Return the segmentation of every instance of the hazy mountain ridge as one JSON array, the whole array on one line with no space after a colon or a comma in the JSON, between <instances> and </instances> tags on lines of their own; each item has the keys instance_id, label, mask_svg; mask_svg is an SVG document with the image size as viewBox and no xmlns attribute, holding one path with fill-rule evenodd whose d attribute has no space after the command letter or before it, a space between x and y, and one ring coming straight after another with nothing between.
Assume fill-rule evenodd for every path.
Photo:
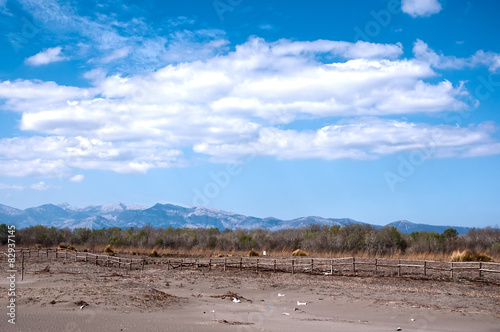
<instances>
[{"instance_id":1,"label":"hazy mountain ridge","mask_svg":"<svg viewBox=\"0 0 500 332\"><path fill-rule=\"evenodd\" d=\"M347 218L326 218L315 216L303 217L290 220L283 220L271 217L265 218L259 218L202 206L192 207L184 207L171 204L157 204L148 208L143 206L118 203L105 205L81 207L73 207L66 203L57 205L47 204L22 210L0 204L0 223L13 224L20 228L38 225L61 228L101 228L116 227L125 228L134 227L139 228L149 224L156 228L165 228L170 226L175 228L192 227L199 227L206 228L215 227L221 230L226 228L233 229L246 229L265 228L273 231L288 228L296 228L313 224L328 225L367 224L362 222ZM402 232L407 233L418 231L433 231L441 233L446 229L451 227L456 229L461 235L473 228L456 226L440 226L412 223L405 220L392 222L388 224L397 228ZM380 229L381 225L372 225L372 226Z\"/></svg>"}]
</instances>

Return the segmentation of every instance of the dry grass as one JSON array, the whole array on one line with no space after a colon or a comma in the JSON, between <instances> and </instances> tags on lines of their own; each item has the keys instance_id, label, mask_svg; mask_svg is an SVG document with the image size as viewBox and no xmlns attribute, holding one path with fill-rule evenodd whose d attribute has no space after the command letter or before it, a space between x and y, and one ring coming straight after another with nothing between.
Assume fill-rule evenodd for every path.
<instances>
[{"instance_id":1,"label":"dry grass","mask_svg":"<svg viewBox=\"0 0 500 332\"><path fill-rule=\"evenodd\" d=\"M308 254L304 251L300 249L296 249L296 250L292 252L292 256L308 256Z\"/></svg>"},{"instance_id":2,"label":"dry grass","mask_svg":"<svg viewBox=\"0 0 500 332\"><path fill-rule=\"evenodd\" d=\"M473 261L490 262L492 261L492 258L486 254L468 250L463 250L465 251L455 251L451 256L450 261L453 262L469 262Z\"/></svg>"},{"instance_id":3,"label":"dry grass","mask_svg":"<svg viewBox=\"0 0 500 332\"><path fill-rule=\"evenodd\" d=\"M253 249L252 248L248 254L249 258L250 257L260 256L259 252Z\"/></svg>"},{"instance_id":4,"label":"dry grass","mask_svg":"<svg viewBox=\"0 0 500 332\"><path fill-rule=\"evenodd\" d=\"M148 257L160 257L160 256L157 251L158 250L154 249L148 254Z\"/></svg>"},{"instance_id":5,"label":"dry grass","mask_svg":"<svg viewBox=\"0 0 500 332\"><path fill-rule=\"evenodd\" d=\"M73 251L78 251L76 248L71 245L68 244L66 247L66 249Z\"/></svg>"},{"instance_id":6,"label":"dry grass","mask_svg":"<svg viewBox=\"0 0 500 332\"><path fill-rule=\"evenodd\" d=\"M114 256L115 255L115 251L111 248L111 245L107 245L104 250L103 252L111 256Z\"/></svg>"},{"instance_id":7,"label":"dry grass","mask_svg":"<svg viewBox=\"0 0 500 332\"><path fill-rule=\"evenodd\" d=\"M402 259L405 260L421 260L450 262L450 253L440 253L426 252L422 253L406 252L385 253L385 254L362 251L307 251L309 257L326 258L342 258L347 257L370 258ZM243 257L248 256L249 252L245 250L226 250L218 248L211 249L205 248L198 248L186 249L184 248L154 247L160 257ZM146 246L113 246L113 250L115 254L122 254L142 256L148 256L151 252L153 248ZM289 248L272 250L266 249L266 257L273 257L277 258L286 257L291 257L291 253ZM102 245L93 245L88 252L101 253L104 251L106 246ZM500 261L500 253L488 253L493 261ZM84 250L83 246L77 249Z\"/></svg>"}]
</instances>

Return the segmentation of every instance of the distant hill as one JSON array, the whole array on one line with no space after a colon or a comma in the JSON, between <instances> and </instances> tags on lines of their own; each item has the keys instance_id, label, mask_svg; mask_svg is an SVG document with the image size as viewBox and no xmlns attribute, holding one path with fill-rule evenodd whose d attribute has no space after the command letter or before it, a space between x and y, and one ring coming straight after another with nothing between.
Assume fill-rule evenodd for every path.
<instances>
[{"instance_id":1,"label":"distant hill","mask_svg":"<svg viewBox=\"0 0 500 332\"><path fill-rule=\"evenodd\" d=\"M388 225L396 227L400 232L405 233L410 233L420 231L434 232L441 233L447 229L452 228L456 229L459 234L464 234L474 228L469 227L453 226L440 226L424 224L414 223L404 220L400 220L402 221L397 221L389 223Z\"/></svg>"},{"instance_id":2,"label":"distant hill","mask_svg":"<svg viewBox=\"0 0 500 332\"><path fill-rule=\"evenodd\" d=\"M305 217L289 220L283 220L275 218L260 218L242 215L213 208L199 206L195 207L185 207L169 204L156 204L150 208L136 205L127 205L120 203L105 205L81 207L73 207L66 203L57 205L49 204L22 210L0 204L0 223L13 224L20 228L38 225L60 228L90 228L94 229L114 227L126 228L133 227L139 228L149 224L156 228L162 227L187 228L201 227L206 228L215 227L221 230L226 229L251 229L262 228L272 230L303 227L313 224L330 225L367 224L362 222L347 218L325 218L314 216ZM393 226L405 234L417 231L431 231L441 233L446 229L451 227L456 229L461 235L473 228L452 226L438 226L423 224L418 224L403 220L392 222L388 225ZM371 225L377 228L383 227L378 225Z\"/></svg>"}]
</instances>

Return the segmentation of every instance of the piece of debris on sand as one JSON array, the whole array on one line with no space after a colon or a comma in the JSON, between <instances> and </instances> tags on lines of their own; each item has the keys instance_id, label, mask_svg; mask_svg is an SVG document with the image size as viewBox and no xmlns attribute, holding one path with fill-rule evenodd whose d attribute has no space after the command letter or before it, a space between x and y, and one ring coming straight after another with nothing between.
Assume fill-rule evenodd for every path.
<instances>
[{"instance_id":1,"label":"piece of debris on sand","mask_svg":"<svg viewBox=\"0 0 500 332\"><path fill-rule=\"evenodd\" d=\"M80 307L80 308L85 307L89 305L88 303L82 300L75 302L74 303Z\"/></svg>"},{"instance_id":2,"label":"piece of debris on sand","mask_svg":"<svg viewBox=\"0 0 500 332\"><path fill-rule=\"evenodd\" d=\"M228 321L224 319L220 319L222 320L218 320L219 323L231 325L252 325L255 323L249 322L244 322L232 321Z\"/></svg>"},{"instance_id":3,"label":"piece of debris on sand","mask_svg":"<svg viewBox=\"0 0 500 332\"><path fill-rule=\"evenodd\" d=\"M35 271L32 273L37 274L46 273L50 273L50 268L48 265L43 269L38 271Z\"/></svg>"},{"instance_id":4,"label":"piece of debris on sand","mask_svg":"<svg viewBox=\"0 0 500 332\"><path fill-rule=\"evenodd\" d=\"M222 295L214 295L209 297L214 298L216 298L225 299L236 302L243 300L250 302L252 302L251 300L244 298L244 297L230 291L228 291L228 292Z\"/></svg>"}]
</instances>

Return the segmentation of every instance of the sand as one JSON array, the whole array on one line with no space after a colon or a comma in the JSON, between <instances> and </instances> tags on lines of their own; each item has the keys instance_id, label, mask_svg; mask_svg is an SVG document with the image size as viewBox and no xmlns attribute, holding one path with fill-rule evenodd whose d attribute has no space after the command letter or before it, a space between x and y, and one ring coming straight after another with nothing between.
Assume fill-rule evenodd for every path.
<instances>
[{"instance_id":1,"label":"sand","mask_svg":"<svg viewBox=\"0 0 500 332\"><path fill-rule=\"evenodd\" d=\"M351 277L314 275L230 270L225 272L217 270L168 270L162 265L147 265L144 271L111 268L78 262L49 260L28 263L24 282L18 274L16 325L7 322L8 286L7 273L2 271L0 283L0 331L201 331L396 331L398 327L403 331L500 331L500 284L477 282L464 280L448 281L387 277ZM3 271L7 271L5 259L2 263Z\"/></svg>"}]
</instances>

